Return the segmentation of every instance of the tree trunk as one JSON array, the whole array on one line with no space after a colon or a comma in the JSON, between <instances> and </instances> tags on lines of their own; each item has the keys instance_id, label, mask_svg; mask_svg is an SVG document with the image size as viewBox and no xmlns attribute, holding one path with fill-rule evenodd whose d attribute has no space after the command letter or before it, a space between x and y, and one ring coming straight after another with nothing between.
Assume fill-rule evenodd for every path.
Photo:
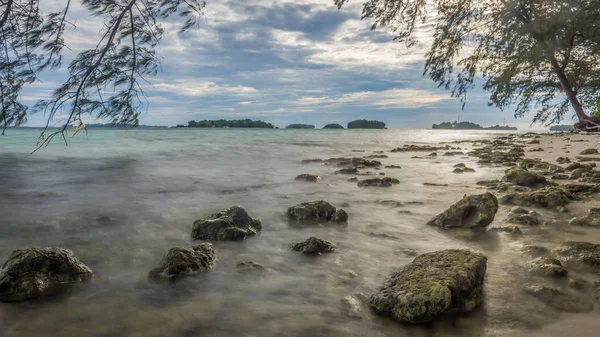
<instances>
[{"instance_id":1,"label":"tree trunk","mask_svg":"<svg viewBox=\"0 0 600 337\"><path fill-rule=\"evenodd\" d=\"M579 122L589 119L583 110L583 108L577 97L576 93L573 89L564 72L560 67L554 67L554 62L552 62L554 70L558 77L560 81L562 87L578 118ZM555 64L558 66L558 63Z\"/></svg>"}]
</instances>

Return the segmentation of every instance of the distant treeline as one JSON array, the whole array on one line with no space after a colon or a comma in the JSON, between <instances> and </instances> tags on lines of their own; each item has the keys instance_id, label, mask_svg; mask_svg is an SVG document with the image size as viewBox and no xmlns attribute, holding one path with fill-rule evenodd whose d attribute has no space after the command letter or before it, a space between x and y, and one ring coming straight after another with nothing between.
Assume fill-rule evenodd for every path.
<instances>
[{"instance_id":1,"label":"distant treeline","mask_svg":"<svg viewBox=\"0 0 600 337\"><path fill-rule=\"evenodd\" d=\"M573 130L575 126L571 125L553 125L555 126L551 126L549 130L552 131L560 131L569 132Z\"/></svg>"},{"instance_id":2,"label":"distant treeline","mask_svg":"<svg viewBox=\"0 0 600 337\"><path fill-rule=\"evenodd\" d=\"M129 129L130 128L151 129L165 129L169 127L167 126L163 126L141 125L131 125L115 124L111 123L103 124L99 123L97 124L85 124L86 129L87 128L125 128ZM73 127L75 126L71 125L69 126Z\"/></svg>"},{"instance_id":3,"label":"distant treeline","mask_svg":"<svg viewBox=\"0 0 600 337\"><path fill-rule=\"evenodd\" d=\"M250 119L236 120L202 120L198 122L194 120L188 122L188 127L211 128L221 128L225 127L236 128L276 128L273 124L258 120L259 121L254 121ZM183 125L177 125L177 127L186 127Z\"/></svg>"},{"instance_id":4,"label":"distant treeline","mask_svg":"<svg viewBox=\"0 0 600 337\"><path fill-rule=\"evenodd\" d=\"M328 124L324 126L323 129L344 129L344 127L342 125L338 124Z\"/></svg>"},{"instance_id":5,"label":"distant treeline","mask_svg":"<svg viewBox=\"0 0 600 337\"><path fill-rule=\"evenodd\" d=\"M348 123L348 129L384 129L386 125L384 122L377 121L371 120L356 120Z\"/></svg>"},{"instance_id":6,"label":"distant treeline","mask_svg":"<svg viewBox=\"0 0 600 337\"><path fill-rule=\"evenodd\" d=\"M314 129L315 127L314 125L304 124L291 124L287 126L286 125L286 129Z\"/></svg>"},{"instance_id":7,"label":"distant treeline","mask_svg":"<svg viewBox=\"0 0 600 337\"><path fill-rule=\"evenodd\" d=\"M464 130L475 129L496 130L517 130L517 127L503 126L498 125L487 127L485 128L478 124L466 121L460 122L443 122L439 124L433 124L431 129L447 129Z\"/></svg>"}]
</instances>

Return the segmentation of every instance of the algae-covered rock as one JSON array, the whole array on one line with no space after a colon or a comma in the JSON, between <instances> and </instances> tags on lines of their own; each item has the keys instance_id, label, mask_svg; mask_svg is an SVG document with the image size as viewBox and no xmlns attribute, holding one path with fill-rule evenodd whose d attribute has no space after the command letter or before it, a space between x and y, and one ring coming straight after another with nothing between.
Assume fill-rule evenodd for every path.
<instances>
[{"instance_id":1,"label":"algae-covered rock","mask_svg":"<svg viewBox=\"0 0 600 337\"><path fill-rule=\"evenodd\" d=\"M533 257L538 257L545 256L550 254L550 250L547 248L542 246L532 245L524 245L521 249L522 252L529 255Z\"/></svg>"},{"instance_id":2,"label":"algae-covered rock","mask_svg":"<svg viewBox=\"0 0 600 337\"><path fill-rule=\"evenodd\" d=\"M179 247L171 248L162 259L158 266L153 269L148 273L151 278L177 279L181 277L190 275L208 270L214 267L217 259L212 244L208 243L202 243L190 248L185 248Z\"/></svg>"},{"instance_id":3,"label":"algae-covered rock","mask_svg":"<svg viewBox=\"0 0 600 337\"><path fill-rule=\"evenodd\" d=\"M568 275L568 271L564 268L559 260L551 258L542 257L527 263L526 267L529 273L536 275L542 276L557 277L564 277Z\"/></svg>"},{"instance_id":4,"label":"algae-covered rock","mask_svg":"<svg viewBox=\"0 0 600 337\"><path fill-rule=\"evenodd\" d=\"M586 149L580 152L581 155L590 155L597 154L599 153L597 149L593 148L588 148L590 149Z\"/></svg>"},{"instance_id":5,"label":"algae-covered rock","mask_svg":"<svg viewBox=\"0 0 600 337\"><path fill-rule=\"evenodd\" d=\"M555 186L550 186L534 192L518 193L510 193L500 198L499 204L521 206L534 206L547 208L551 208L557 206L563 206L569 203L573 199L573 195L564 188Z\"/></svg>"},{"instance_id":6,"label":"algae-covered rock","mask_svg":"<svg viewBox=\"0 0 600 337\"><path fill-rule=\"evenodd\" d=\"M262 227L260 220L251 218L245 210L239 206L234 206L219 212L211 215L206 218L195 221L192 230L192 239L197 240L242 240L249 236L254 235L261 231Z\"/></svg>"},{"instance_id":7,"label":"algae-covered rock","mask_svg":"<svg viewBox=\"0 0 600 337\"><path fill-rule=\"evenodd\" d=\"M570 225L579 226L587 226L600 227L600 208L594 208L590 209L589 213L583 216L576 217L570 220L569 223Z\"/></svg>"},{"instance_id":8,"label":"algae-covered rock","mask_svg":"<svg viewBox=\"0 0 600 337\"><path fill-rule=\"evenodd\" d=\"M398 179L387 177L385 178L380 178L368 179L360 181L356 184L360 187L390 187L396 184L400 183Z\"/></svg>"},{"instance_id":9,"label":"algae-covered rock","mask_svg":"<svg viewBox=\"0 0 600 337\"><path fill-rule=\"evenodd\" d=\"M410 323L419 323L430 322L443 316L466 313L471 311L483 302L483 287L487 264L487 258L482 254L466 250L452 249L423 254L415 258L412 262L390 276L374 295L370 297L369 304L373 309L398 321Z\"/></svg>"},{"instance_id":10,"label":"algae-covered rock","mask_svg":"<svg viewBox=\"0 0 600 337\"><path fill-rule=\"evenodd\" d=\"M320 178L318 175L309 174L301 174L296 177L295 180L300 181L312 182L316 182L321 179Z\"/></svg>"},{"instance_id":11,"label":"algae-covered rock","mask_svg":"<svg viewBox=\"0 0 600 337\"><path fill-rule=\"evenodd\" d=\"M600 304L600 279L594 283L592 287L592 291L591 296L592 294L592 299L598 304Z\"/></svg>"},{"instance_id":12,"label":"algae-covered rock","mask_svg":"<svg viewBox=\"0 0 600 337\"><path fill-rule=\"evenodd\" d=\"M560 259L568 265L582 269L590 269L595 272L600 272L600 244L595 244L587 242L569 241L561 244L554 250Z\"/></svg>"},{"instance_id":13,"label":"algae-covered rock","mask_svg":"<svg viewBox=\"0 0 600 337\"><path fill-rule=\"evenodd\" d=\"M0 301L7 302L25 301L57 293L67 289L72 285L79 282L87 281L93 274L92 270L80 261L73 252L65 248L53 247L33 247L35 248L18 249L13 251L0 270Z\"/></svg>"},{"instance_id":14,"label":"algae-covered rock","mask_svg":"<svg viewBox=\"0 0 600 337\"><path fill-rule=\"evenodd\" d=\"M464 228L484 227L490 224L494 219L495 215L498 210L498 202L496 197L492 194L488 192L483 194L467 196L454 204L448 209L431 220L427 224L431 226L437 226L445 229L457 227Z\"/></svg>"},{"instance_id":15,"label":"algae-covered rock","mask_svg":"<svg viewBox=\"0 0 600 337\"><path fill-rule=\"evenodd\" d=\"M518 226L501 226L497 227L493 227L488 230L494 232L499 232L506 233L514 235L520 235L523 233L522 232Z\"/></svg>"},{"instance_id":16,"label":"algae-covered rock","mask_svg":"<svg viewBox=\"0 0 600 337\"><path fill-rule=\"evenodd\" d=\"M291 249L295 251L301 252L305 254L322 254L332 252L337 248L330 242L319 239L315 237L311 237L306 240L301 242L296 243L290 246Z\"/></svg>"},{"instance_id":17,"label":"algae-covered rock","mask_svg":"<svg viewBox=\"0 0 600 337\"><path fill-rule=\"evenodd\" d=\"M510 223L531 226L539 225L540 223L539 214L534 211L529 211L519 207L512 209L506 221Z\"/></svg>"},{"instance_id":18,"label":"algae-covered rock","mask_svg":"<svg viewBox=\"0 0 600 337\"><path fill-rule=\"evenodd\" d=\"M237 270L241 272L265 272L268 270L264 266L258 263L251 261L243 261L245 262L241 262L236 265Z\"/></svg>"},{"instance_id":19,"label":"algae-covered rock","mask_svg":"<svg viewBox=\"0 0 600 337\"><path fill-rule=\"evenodd\" d=\"M520 186L534 186L546 182L546 178L539 174L530 172L527 170L520 167L514 167L505 171L505 177L506 181L513 183Z\"/></svg>"},{"instance_id":20,"label":"algae-covered rock","mask_svg":"<svg viewBox=\"0 0 600 337\"><path fill-rule=\"evenodd\" d=\"M588 298L565 292L553 287L543 285L529 284L525 284L523 287L524 292L529 294L555 309L568 312L587 312L592 311L593 307L592 303Z\"/></svg>"},{"instance_id":21,"label":"algae-covered rock","mask_svg":"<svg viewBox=\"0 0 600 337\"><path fill-rule=\"evenodd\" d=\"M344 168L339 170L334 173L337 174L348 174L350 175L355 174L359 174L359 172L357 168L355 167L347 167L349 168Z\"/></svg>"},{"instance_id":22,"label":"algae-covered rock","mask_svg":"<svg viewBox=\"0 0 600 337\"><path fill-rule=\"evenodd\" d=\"M322 199L317 201L307 202L290 207L287 212L287 216L290 221L300 224L317 224L332 221L330 222L342 223L347 221L348 217L345 211L336 209L337 208Z\"/></svg>"}]
</instances>

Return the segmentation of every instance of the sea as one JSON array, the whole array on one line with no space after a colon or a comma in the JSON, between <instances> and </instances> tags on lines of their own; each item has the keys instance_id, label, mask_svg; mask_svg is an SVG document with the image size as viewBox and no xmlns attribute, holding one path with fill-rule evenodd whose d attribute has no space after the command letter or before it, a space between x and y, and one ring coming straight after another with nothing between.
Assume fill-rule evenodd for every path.
<instances>
[{"instance_id":1,"label":"sea","mask_svg":"<svg viewBox=\"0 0 600 337\"><path fill-rule=\"evenodd\" d=\"M33 129L10 129L0 140L0 261L4 261L14 249L36 246L58 246L70 249L96 274L90 282L77 285L66 293L23 303L0 303L0 337L168 337L233 336L280 337L395 336L399 337L486 336L529 336L572 316L553 309L519 290L524 282L523 264L528 260L520 251L524 243L552 245L565 239L560 232L535 231L524 240L503 233L484 241L467 241L426 225L427 221L466 195L485 192L475 181L501 178L505 167L480 167L474 158L462 155L421 158L429 153L389 151L407 144L434 145L449 143L467 153L474 143L461 141L492 139L507 131L393 130L175 129L152 130L120 129L91 129L68 140L68 147L60 138L32 154L40 131ZM426 325L405 325L374 313L364 302L391 273L412 261L411 251L421 253L450 248L469 248L489 255L484 304L471 314ZM215 269L169 283L149 281L148 272L157 265L169 248L194 246L190 236L193 221L234 205L243 206L251 216L262 220L263 228L259 235L236 242L213 242L218 259ZM347 180L353 176L333 173L340 167L323 163L302 164L303 158L360 157L379 154L388 158L374 159L399 168L365 169L359 179L384 175L399 179L400 184L387 188L365 188ZM290 226L284 214L294 204L322 199L348 211L348 225ZM319 256L308 256L292 251L288 246L313 236L332 242L338 250ZM266 272L255 273L239 270L237 263L251 261L264 265ZM317 183L294 181L296 176L304 173L320 175ZM503 226L508 207L501 207L492 226ZM453 174L453 166L462 162L476 172ZM447 184L447 186L428 186L423 183ZM576 319L592 320L582 313ZM585 328L573 336L585 336Z\"/></svg>"}]
</instances>

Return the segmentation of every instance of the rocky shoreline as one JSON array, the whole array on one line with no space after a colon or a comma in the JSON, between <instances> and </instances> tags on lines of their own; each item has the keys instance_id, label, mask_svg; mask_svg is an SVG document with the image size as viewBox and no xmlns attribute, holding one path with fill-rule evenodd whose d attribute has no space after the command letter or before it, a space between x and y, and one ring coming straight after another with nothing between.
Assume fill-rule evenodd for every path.
<instances>
[{"instance_id":1,"label":"rocky shoreline","mask_svg":"<svg viewBox=\"0 0 600 337\"><path fill-rule=\"evenodd\" d=\"M526 244L527 237L541 228L563 231L569 228L588 229L600 226L599 194L600 190L600 172L596 168L598 141L595 136L526 134L502 136L494 140L469 141L473 148L468 152L460 143L419 146L413 145L385 150L392 152L431 152L426 156L410 160L431 159L442 162L445 157L462 156L473 163L468 166L507 168L499 179L475 182L482 193L466 195L438 215L432 214L430 222L416 225L436 227L439 232L467 242L475 242L498 236L506 236L522 245L524 262L522 273L532 276L520 291L554 309L566 312L589 312L600 304L600 242L564 241L555 247ZM357 313L362 306L370 306L374 311L405 323L425 323L474 311L486 300L485 283L488 258L484 252L469 249L434 251L417 256L413 262L403 266L389 266L390 271L398 268L371 296L357 295L341 300ZM61 248L27 248L14 252L3 266L0 276L0 301L23 301L54 294L73 284L89 280L93 273L70 250ZM196 241L192 247L172 247L148 276L153 280L173 280L209 271L217 265L217 252L209 242L220 241L240 241L270 229L238 205L193 222L191 238ZM322 169L335 170L336 174L350 176L349 182L362 188L380 190L401 188L403 180L386 176L385 168L394 168L390 172L402 179L402 168L397 165L384 165L387 156L379 154L359 157L302 160L313 172L317 164ZM352 214L323 200L299 203L282 212L292 227L329 226L352 226ZM307 240L289 244L290 255L294 251L321 258L320 254L334 255L344 250L333 242L310 236ZM296 177L299 184L323 184L322 175L310 172ZM237 265L240 270L265 269L258 262L246 261ZM511 226L499 225L496 215L500 210L508 214L507 221ZM392 234L372 232L372 237L394 238ZM466 164L454 167L462 172L471 172ZM429 187L444 188L446 184L426 183Z\"/></svg>"}]
</instances>

